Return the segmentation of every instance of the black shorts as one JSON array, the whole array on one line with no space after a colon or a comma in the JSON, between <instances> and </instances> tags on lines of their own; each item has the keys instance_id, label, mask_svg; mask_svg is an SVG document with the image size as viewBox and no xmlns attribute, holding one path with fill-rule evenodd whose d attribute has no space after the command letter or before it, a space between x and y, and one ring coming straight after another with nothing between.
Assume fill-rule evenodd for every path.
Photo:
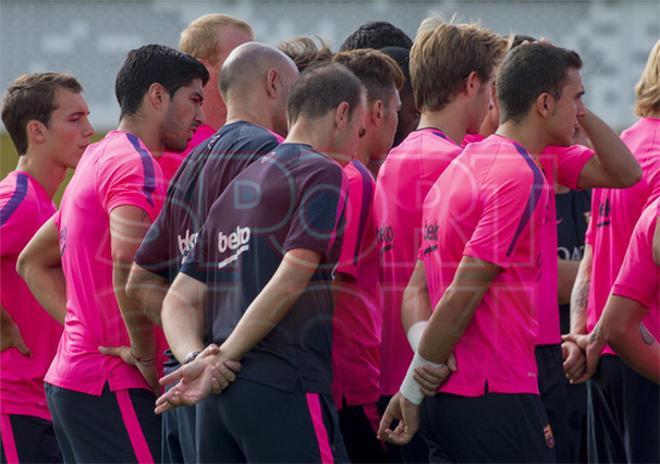
<instances>
[{"instance_id":1,"label":"black shorts","mask_svg":"<svg viewBox=\"0 0 660 464\"><path fill-rule=\"evenodd\" d=\"M439 393L434 397L426 398L422 405L421 432L429 446L429 462L531 462L538 463L555 462L554 439L540 396L529 394L508 394L488 393L479 397L465 397L451 394Z\"/></svg>"},{"instance_id":2,"label":"black shorts","mask_svg":"<svg viewBox=\"0 0 660 464\"><path fill-rule=\"evenodd\" d=\"M0 449L0 463L58 463L63 461L56 438L52 423L44 419L32 416L3 414L0 417L0 432L1 436Z\"/></svg>"},{"instance_id":3,"label":"black shorts","mask_svg":"<svg viewBox=\"0 0 660 464\"><path fill-rule=\"evenodd\" d=\"M182 463L188 464L197 462L197 458L195 446L195 407L186 407L182 406L162 414L162 462L167 464ZM171 373L181 366L172 356L168 354L170 358L165 367L165 374Z\"/></svg>"},{"instance_id":4,"label":"black shorts","mask_svg":"<svg viewBox=\"0 0 660 464\"><path fill-rule=\"evenodd\" d=\"M340 431L338 417L331 396L300 391L287 392L239 378L219 395L213 395L199 404L197 410L197 449L199 462L294 462L298 463L329 462L349 462Z\"/></svg>"},{"instance_id":5,"label":"black shorts","mask_svg":"<svg viewBox=\"0 0 660 464\"><path fill-rule=\"evenodd\" d=\"M339 413L340 426L349 458L354 463L382 463L388 461L385 444L376 438L380 417L375 403L370 404L348 406L344 404Z\"/></svg>"},{"instance_id":6,"label":"black shorts","mask_svg":"<svg viewBox=\"0 0 660 464\"><path fill-rule=\"evenodd\" d=\"M645 378L629 367L617 356L605 355L601 357L598 370L592 379L587 384L588 419L587 432L589 462L633 462L656 463L660 461L660 386Z\"/></svg>"},{"instance_id":7,"label":"black shorts","mask_svg":"<svg viewBox=\"0 0 660 464\"><path fill-rule=\"evenodd\" d=\"M99 397L46 384L45 389L56 435L65 462L134 462L147 463L160 462L161 417L154 414L155 397L150 391L142 389L128 389L111 392L107 384Z\"/></svg>"},{"instance_id":8,"label":"black shorts","mask_svg":"<svg viewBox=\"0 0 660 464\"><path fill-rule=\"evenodd\" d=\"M570 457L571 433L568 424L568 395L566 383L566 378L563 368L563 360L561 344L536 346L535 354L538 368L538 384L542 401L555 438L555 448L557 463L576 462Z\"/></svg>"}]
</instances>

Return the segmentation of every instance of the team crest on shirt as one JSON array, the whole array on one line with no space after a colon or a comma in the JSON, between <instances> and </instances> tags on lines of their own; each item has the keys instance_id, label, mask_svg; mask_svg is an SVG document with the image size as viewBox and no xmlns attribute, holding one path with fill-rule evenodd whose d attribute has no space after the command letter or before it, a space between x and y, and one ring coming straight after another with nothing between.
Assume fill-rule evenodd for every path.
<instances>
[{"instance_id":1,"label":"team crest on shirt","mask_svg":"<svg viewBox=\"0 0 660 464\"><path fill-rule=\"evenodd\" d=\"M549 448L554 448L555 444L555 440L553 432L550 424L549 424L545 426L543 430L546 444Z\"/></svg>"}]
</instances>

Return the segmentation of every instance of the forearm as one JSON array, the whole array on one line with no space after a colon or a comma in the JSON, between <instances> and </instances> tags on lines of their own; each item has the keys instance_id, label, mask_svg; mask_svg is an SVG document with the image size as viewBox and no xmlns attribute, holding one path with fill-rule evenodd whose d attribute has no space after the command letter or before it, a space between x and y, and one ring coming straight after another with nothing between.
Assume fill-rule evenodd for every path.
<instances>
[{"instance_id":1,"label":"forearm","mask_svg":"<svg viewBox=\"0 0 660 464\"><path fill-rule=\"evenodd\" d=\"M638 182L642 174L641 168L633 155L617 134L603 121L589 110L580 122L592 143L598 161L607 178L606 185L579 185L583 188L594 187L629 187Z\"/></svg>"},{"instance_id":2,"label":"forearm","mask_svg":"<svg viewBox=\"0 0 660 464\"><path fill-rule=\"evenodd\" d=\"M187 354L196 351L201 351L205 348L203 332L204 305L207 286L185 274L180 273L175 280L163 301L161 315L163 329L171 351L179 362L183 362Z\"/></svg>"},{"instance_id":3,"label":"forearm","mask_svg":"<svg viewBox=\"0 0 660 464\"><path fill-rule=\"evenodd\" d=\"M169 282L164 278L145 269L134 263L133 262L126 289L127 295L133 298L139 305L141 309L154 324L162 325L161 318L161 313L163 302L169 288Z\"/></svg>"},{"instance_id":4,"label":"forearm","mask_svg":"<svg viewBox=\"0 0 660 464\"><path fill-rule=\"evenodd\" d=\"M286 254L282 263L271 279L249 306L228 339L222 344L221 349L227 356L227 358L238 361L276 326L289 311L305 289L318 262L308 267L295 263L295 258L291 258Z\"/></svg>"},{"instance_id":5,"label":"forearm","mask_svg":"<svg viewBox=\"0 0 660 464\"><path fill-rule=\"evenodd\" d=\"M579 261L574 261L559 259L558 262L558 304L562 305L571 303L571 294L577 275L579 267Z\"/></svg>"},{"instance_id":6,"label":"forearm","mask_svg":"<svg viewBox=\"0 0 660 464\"><path fill-rule=\"evenodd\" d=\"M43 308L56 320L61 324L64 324L66 313L66 282L61 266L52 267L48 267L39 263L24 263L20 268L20 274L27 284L32 294Z\"/></svg>"},{"instance_id":7,"label":"forearm","mask_svg":"<svg viewBox=\"0 0 660 464\"><path fill-rule=\"evenodd\" d=\"M482 285L470 286L462 285L457 287L452 284L443 295L431 317L420 342L418 352L424 359L436 363L445 363L448 359L471 321L475 312L488 288Z\"/></svg>"},{"instance_id":8,"label":"forearm","mask_svg":"<svg viewBox=\"0 0 660 464\"><path fill-rule=\"evenodd\" d=\"M421 321L427 321L431 316L431 307L426 280L425 272L422 262L418 261L412 276L402 296L401 316L404 332L407 333L413 325Z\"/></svg>"},{"instance_id":9,"label":"forearm","mask_svg":"<svg viewBox=\"0 0 660 464\"><path fill-rule=\"evenodd\" d=\"M130 263L114 261L113 266L113 280L114 292L129 336L131 348L134 355L139 358L152 359L155 355L155 348L154 325L144 312L141 309L137 301L126 294L126 288L129 272Z\"/></svg>"},{"instance_id":10,"label":"forearm","mask_svg":"<svg viewBox=\"0 0 660 464\"><path fill-rule=\"evenodd\" d=\"M579 266L578 271L571 294L570 305L570 332L574 334L582 334L586 333L587 310L591 277L591 268L592 264L591 251L591 245L585 246L585 254Z\"/></svg>"},{"instance_id":11,"label":"forearm","mask_svg":"<svg viewBox=\"0 0 660 464\"><path fill-rule=\"evenodd\" d=\"M10 315L2 305L0 305L0 340L1 350L3 351L7 348L6 344L9 337L9 332L11 327L15 325L15 323Z\"/></svg>"}]
</instances>

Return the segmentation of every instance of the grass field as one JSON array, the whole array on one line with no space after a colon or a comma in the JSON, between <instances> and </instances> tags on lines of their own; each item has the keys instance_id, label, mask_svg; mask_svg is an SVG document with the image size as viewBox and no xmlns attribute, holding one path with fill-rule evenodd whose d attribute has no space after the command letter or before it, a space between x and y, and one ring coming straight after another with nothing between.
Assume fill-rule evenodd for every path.
<instances>
[{"instance_id":1,"label":"grass field","mask_svg":"<svg viewBox=\"0 0 660 464\"><path fill-rule=\"evenodd\" d=\"M8 134L4 132L0 132L0 179L4 178L9 172L15 169L18 158L15 148ZM66 179L54 197L55 202L59 205L60 199L66 185L72 176L73 173L70 169L67 173ZM106 133L98 133L93 136L93 141L97 141L103 137Z\"/></svg>"}]
</instances>

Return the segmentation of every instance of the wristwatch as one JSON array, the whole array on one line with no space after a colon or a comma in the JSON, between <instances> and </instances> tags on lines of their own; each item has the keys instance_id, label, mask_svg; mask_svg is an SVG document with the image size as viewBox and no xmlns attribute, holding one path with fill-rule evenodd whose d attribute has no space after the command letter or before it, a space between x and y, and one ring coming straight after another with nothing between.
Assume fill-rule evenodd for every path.
<instances>
[{"instance_id":1,"label":"wristwatch","mask_svg":"<svg viewBox=\"0 0 660 464\"><path fill-rule=\"evenodd\" d=\"M200 353L200 351L193 351L189 353L184 357L183 362L184 365L189 363L195 360L196 358Z\"/></svg>"}]
</instances>

